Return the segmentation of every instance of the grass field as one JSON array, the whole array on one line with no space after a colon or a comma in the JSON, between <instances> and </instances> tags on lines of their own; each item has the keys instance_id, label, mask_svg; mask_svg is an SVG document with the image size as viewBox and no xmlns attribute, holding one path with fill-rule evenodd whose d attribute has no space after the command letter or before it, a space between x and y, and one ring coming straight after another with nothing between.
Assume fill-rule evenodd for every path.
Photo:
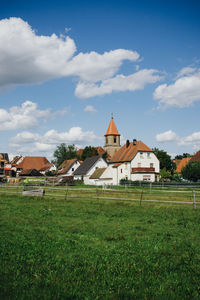
<instances>
[{"instance_id":1,"label":"grass field","mask_svg":"<svg viewBox=\"0 0 200 300\"><path fill-rule=\"evenodd\" d=\"M180 206L170 206L146 203L143 207L138 202L79 199L77 198L64 200L64 197L48 197L41 199L0 194L1 212L0 233L0 267L1 271L0 286L0 299L7 299L200 299L200 208L193 209L192 205L184 207Z\"/></svg>"}]
</instances>

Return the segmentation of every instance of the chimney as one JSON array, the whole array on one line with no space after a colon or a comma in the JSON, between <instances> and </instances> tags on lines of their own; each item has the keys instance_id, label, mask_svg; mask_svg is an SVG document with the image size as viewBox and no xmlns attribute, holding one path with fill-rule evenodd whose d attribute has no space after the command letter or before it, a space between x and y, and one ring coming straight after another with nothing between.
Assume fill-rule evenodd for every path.
<instances>
[{"instance_id":1,"label":"chimney","mask_svg":"<svg viewBox=\"0 0 200 300\"><path fill-rule=\"evenodd\" d=\"M135 139L133 139L133 145L136 145L137 140Z\"/></svg>"},{"instance_id":2,"label":"chimney","mask_svg":"<svg viewBox=\"0 0 200 300\"><path fill-rule=\"evenodd\" d=\"M126 148L128 148L130 144L129 140L127 140L126 143Z\"/></svg>"}]
</instances>

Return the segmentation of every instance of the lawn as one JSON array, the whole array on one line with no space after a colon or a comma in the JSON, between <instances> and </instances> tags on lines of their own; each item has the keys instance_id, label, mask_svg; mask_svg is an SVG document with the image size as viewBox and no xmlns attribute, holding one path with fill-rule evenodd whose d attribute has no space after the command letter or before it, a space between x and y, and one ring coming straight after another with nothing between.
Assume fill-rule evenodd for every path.
<instances>
[{"instance_id":1,"label":"lawn","mask_svg":"<svg viewBox=\"0 0 200 300\"><path fill-rule=\"evenodd\" d=\"M1 212L0 231L0 267L1 271L0 286L0 299L150 299L200 299L200 207L194 210L192 206L187 207L152 204L141 206L136 202L94 200L54 198L39 199L19 196L7 196L0 194Z\"/></svg>"}]
</instances>

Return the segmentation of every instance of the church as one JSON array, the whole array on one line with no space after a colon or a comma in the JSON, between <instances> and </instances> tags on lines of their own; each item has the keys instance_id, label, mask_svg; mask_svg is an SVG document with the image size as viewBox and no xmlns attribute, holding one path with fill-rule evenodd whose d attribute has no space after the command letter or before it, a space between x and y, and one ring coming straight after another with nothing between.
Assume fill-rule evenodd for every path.
<instances>
[{"instance_id":1,"label":"church","mask_svg":"<svg viewBox=\"0 0 200 300\"><path fill-rule=\"evenodd\" d=\"M159 180L160 163L153 151L153 150L146 145L141 141L134 139L126 141L125 145L121 146L120 143L120 135L115 124L113 115L110 122L105 135L105 143L104 150L108 153L109 161L107 168L102 168L102 170L97 170L90 176L91 184L103 185L104 184L111 184L116 185L120 184L120 180L123 179L134 181L145 181L154 182Z\"/></svg>"}]
</instances>

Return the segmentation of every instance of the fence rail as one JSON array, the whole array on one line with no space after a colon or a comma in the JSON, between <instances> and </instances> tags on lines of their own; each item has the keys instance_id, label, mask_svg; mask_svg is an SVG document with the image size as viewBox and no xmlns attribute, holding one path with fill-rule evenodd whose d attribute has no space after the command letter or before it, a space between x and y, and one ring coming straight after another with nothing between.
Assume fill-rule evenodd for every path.
<instances>
[{"instance_id":1,"label":"fence rail","mask_svg":"<svg viewBox=\"0 0 200 300\"><path fill-rule=\"evenodd\" d=\"M152 203L174 204L178 204L187 205L189 204L194 206L194 208L200 208L200 192L193 189L184 191L185 190L171 190L145 189L141 188L127 189L122 190L101 188L86 188L64 187L54 187L44 186L43 188L45 192L44 197L47 198L48 197L61 199L62 198L66 200L78 198L87 200L87 199L123 201L127 201L140 202L140 205L147 202ZM37 186L28 186L24 189L24 186L18 185L0 185L0 200L3 194L6 195L21 195L24 190L31 190L33 187L33 190L37 189ZM38 189L42 189L38 186Z\"/></svg>"}]
</instances>

